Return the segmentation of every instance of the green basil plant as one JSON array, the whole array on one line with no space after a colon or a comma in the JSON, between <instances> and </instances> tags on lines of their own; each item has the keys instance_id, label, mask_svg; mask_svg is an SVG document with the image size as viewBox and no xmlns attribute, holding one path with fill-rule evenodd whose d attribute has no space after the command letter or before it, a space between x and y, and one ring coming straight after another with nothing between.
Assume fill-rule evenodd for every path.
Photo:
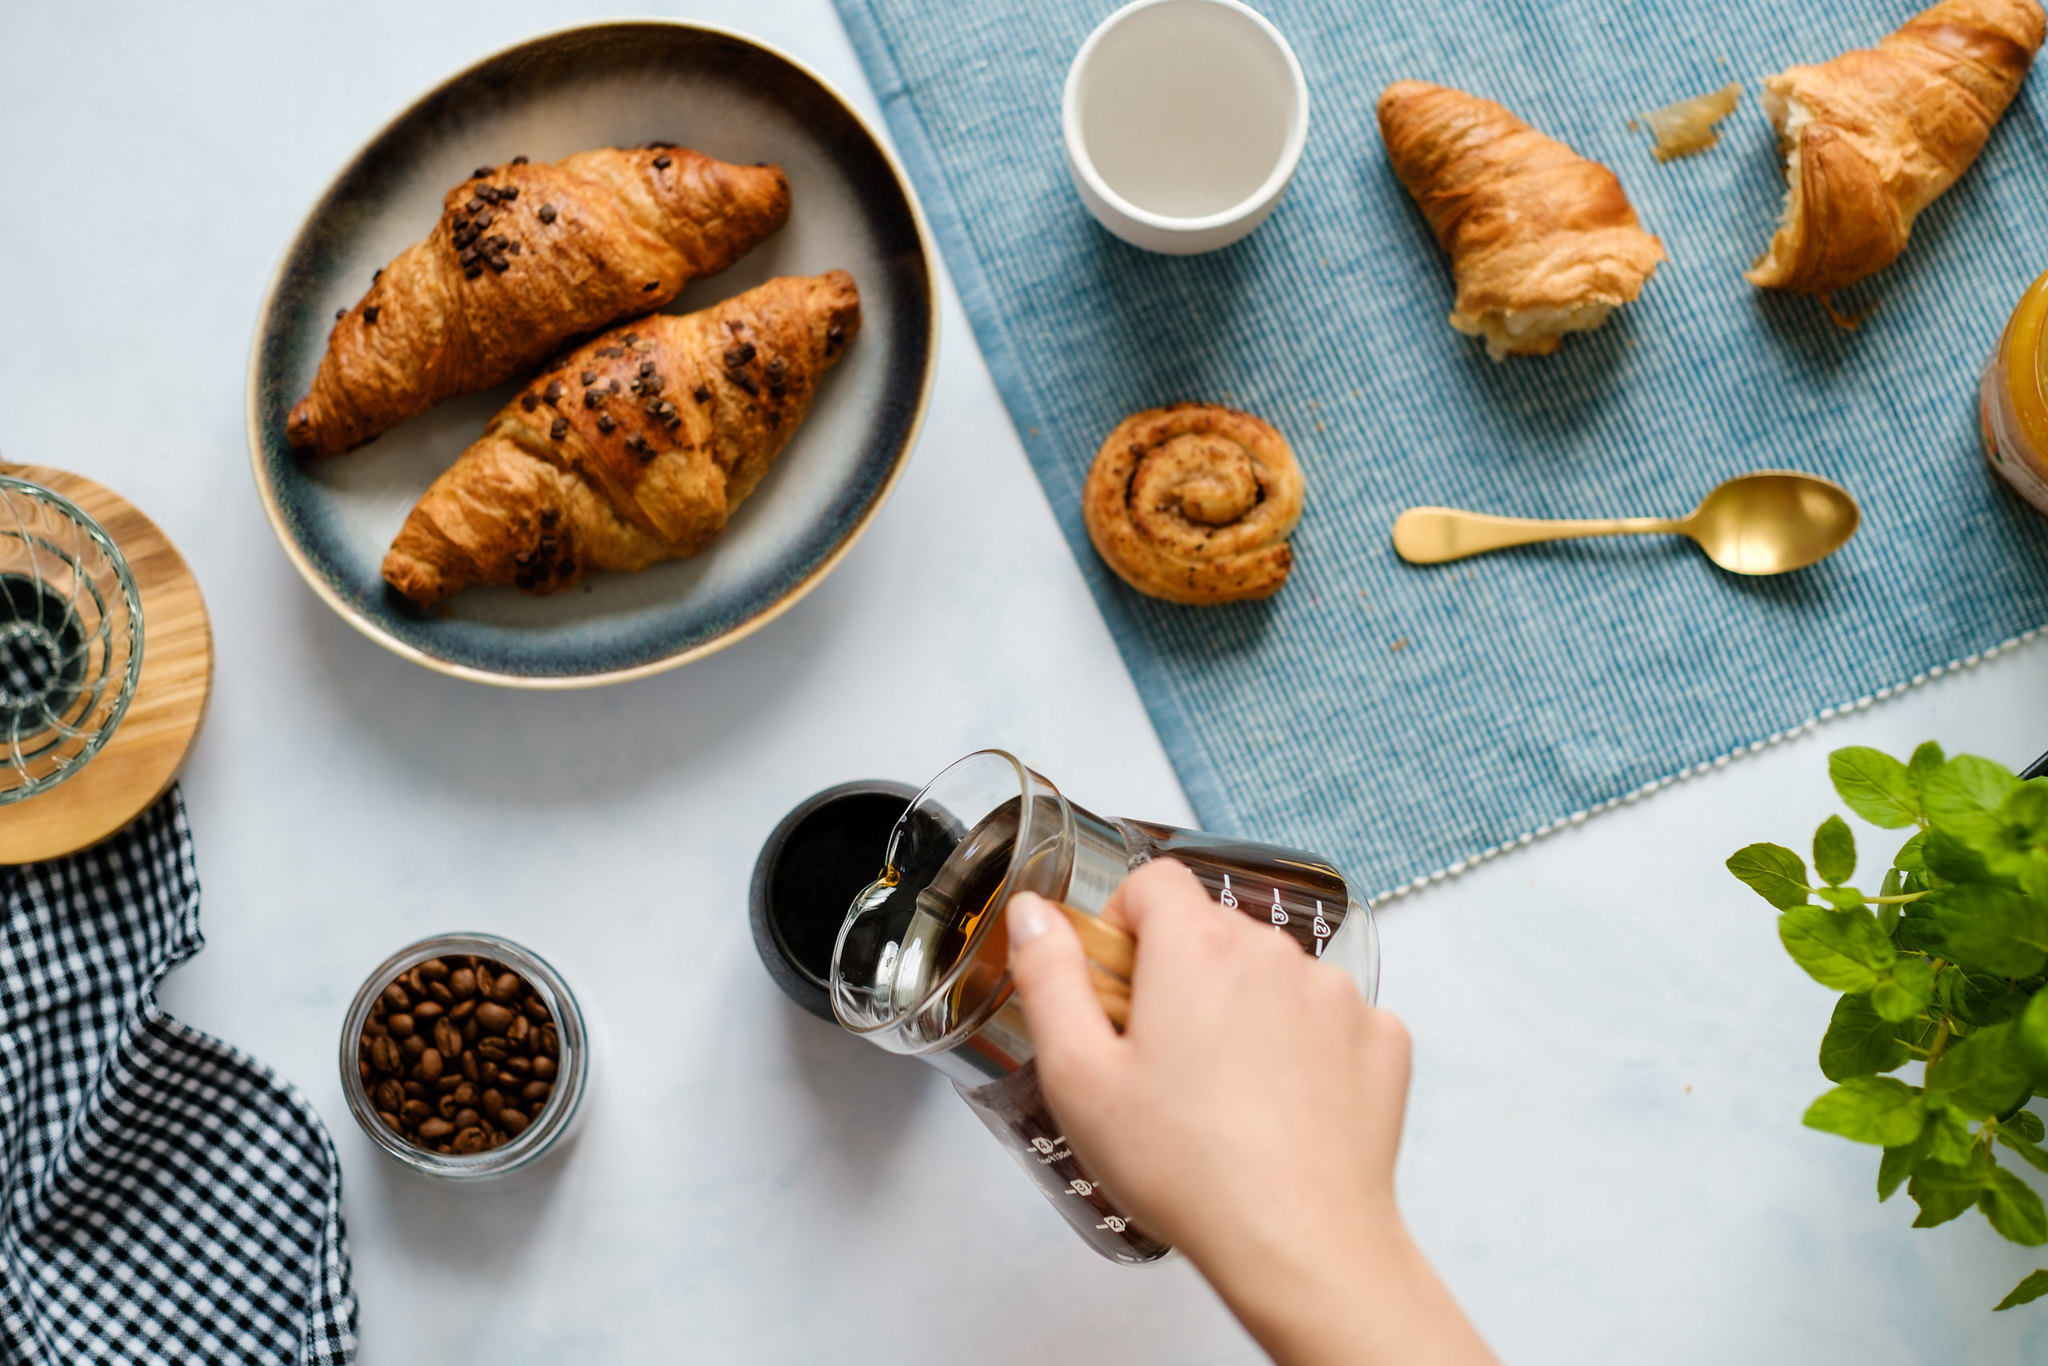
<instances>
[{"instance_id":1,"label":"green basil plant","mask_svg":"<svg viewBox=\"0 0 2048 1366\"><path fill-rule=\"evenodd\" d=\"M1730 871L1780 910L1779 937L1794 960L1820 984L1843 993L1819 1047L1819 1068L1835 1086L1806 1110L1805 1125L1883 1148L1877 1175L1878 1198L1887 1201L1902 1185L1920 1210L1913 1227L1935 1227L1976 1208L2005 1238L2030 1247L2048 1243L2048 1214L2038 1193L2000 1158L2008 1155L2048 1173L2042 1118L2025 1107L2038 1091L2048 1096L2048 832L2048 779L2023 781L1997 762L1970 755L1950 759L1931 741L1904 763L1869 747L1837 749L1828 760L1834 788L1850 810L1879 828L1914 831L1895 852L1874 894L1850 884L1858 863L1854 836L1840 816L1829 816L1812 837L1812 871L1794 851L1775 844L1751 844L1726 860ZM1995 1307L2002 1311L2048 1294L2048 1268L2033 1271ZM1891 1073L1921 1062L1918 1086Z\"/></svg>"}]
</instances>

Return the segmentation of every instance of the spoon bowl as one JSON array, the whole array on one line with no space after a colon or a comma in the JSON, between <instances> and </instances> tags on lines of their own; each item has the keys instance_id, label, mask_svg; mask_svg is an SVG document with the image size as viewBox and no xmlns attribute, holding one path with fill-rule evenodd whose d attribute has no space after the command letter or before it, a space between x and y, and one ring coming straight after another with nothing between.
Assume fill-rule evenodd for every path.
<instances>
[{"instance_id":1,"label":"spoon bowl","mask_svg":"<svg viewBox=\"0 0 2048 1366\"><path fill-rule=\"evenodd\" d=\"M1619 535L1676 534L1692 538L1715 564L1730 572L1750 576L1768 576L1808 567L1838 550L1852 538L1860 524L1860 511L1853 497L1839 485L1818 475L1791 471L1761 471L1735 477L1714 488L1691 514L1681 519L1544 520L1504 517L1438 507L1410 508L1395 521L1392 534L1395 551L1412 564L1442 563L1502 548L1565 539Z\"/></svg>"},{"instance_id":2,"label":"spoon bowl","mask_svg":"<svg viewBox=\"0 0 2048 1366\"><path fill-rule=\"evenodd\" d=\"M1860 525L1860 508L1846 490L1828 479L1804 473L1771 471L1741 475L1714 488L1683 524L1683 533L1691 537L1715 564L1738 575L1765 576L1807 567L1831 555L1851 539Z\"/></svg>"}]
</instances>

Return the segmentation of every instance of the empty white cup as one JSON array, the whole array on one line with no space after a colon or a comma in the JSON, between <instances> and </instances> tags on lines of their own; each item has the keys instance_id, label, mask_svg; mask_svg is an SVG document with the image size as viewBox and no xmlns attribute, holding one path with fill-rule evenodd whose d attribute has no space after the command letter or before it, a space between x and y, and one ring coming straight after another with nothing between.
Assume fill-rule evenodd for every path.
<instances>
[{"instance_id":1,"label":"empty white cup","mask_svg":"<svg viewBox=\"0 0 2048 1366\"><path fill-rule=\"evenodd\" d=\"M1247 235L1273 211L1290 181L1305 145L1309 108L1307 85L1295 55L1273 24L1238 0L1134 0L1102 22L1087 39L1070 68L1063 96L1063 132L1069 172L1087 209L1109 232L1142 249L1171 254L1193 254L1219 249Z\"/></svg>"}]
</instances>

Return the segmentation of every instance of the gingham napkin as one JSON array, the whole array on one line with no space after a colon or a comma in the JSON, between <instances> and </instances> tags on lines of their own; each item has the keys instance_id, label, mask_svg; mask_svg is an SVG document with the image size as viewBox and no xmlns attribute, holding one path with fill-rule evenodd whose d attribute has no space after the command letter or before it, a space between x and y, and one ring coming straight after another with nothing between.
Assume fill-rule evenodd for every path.
<instances>
[{"instance_id":1,"label":"gingham napkin","mask_svg":"<svg viewBox=\"0 0 2048 1366\"><path fill-rule=\"evenodd\" d=\"M152 994L167 970L202 947L193 845L176 789L114 839L70 858L0 871L0 1302L0 1359L12 1363L346 1363L354 1357L356 1309L341 1209L338 1158L320 1120L304 1096L258 1061L163 1014Z\"/></svg>"}]
</instances>

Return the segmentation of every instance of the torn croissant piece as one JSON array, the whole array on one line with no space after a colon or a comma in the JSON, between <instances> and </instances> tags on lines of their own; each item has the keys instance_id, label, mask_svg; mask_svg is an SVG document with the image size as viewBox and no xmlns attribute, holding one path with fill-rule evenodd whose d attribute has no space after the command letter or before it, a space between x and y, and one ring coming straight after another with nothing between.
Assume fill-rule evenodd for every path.
<instances>
[{"instance_id":1,"label":"torn croissant piece","mask_svg":"<svg viewBox=\"0 0 2048 1366\"><path fill-rule=\"evenodd\" d=\"M1258 417L1213 404L1184 403L1137 413L1116 426L1097 453L1083 491L1083 519L1096 551L1125 582L1145 594L1185 604L1204 605L1271 596L1285 584L1294 560L1288 538L1301 517L1306 488L1301 470L1284 436Z\"/></svg>"},{"instance_id":2,"label":"torn croissant piece","mask_svg":"<svg viewBox=\"0 0 2048 1366\"><path fill-rule=\"evenodd\" d=\"M408 248L377 274L364 298L337 320L310 390L287 417L286 440L298 451L323 456L345 452L445 400L497 385L537 366L570 338L667 305L690 280L723 271L783 224L789 212L789 188L780 167L731 165L683 148L654 145L632 150L594 149L548 165L524 160L481 169L445 197L443 215L428 238Z\"/></svg>"},{"instance_id":3,"label":"torn croissant piece","mask_svg":"<svg viewBox=\"0 0 2048 1366\"><path fill-rule=\"evenodd\" d=\"M2014 98L2044 37L2044 15L2036 0L1946 0L1917 15L1873 49L1851 51L1820 65L1794 67L1764 80L1764 111L1780 132L1788 183L1782 226L1745 277L1760 287L1825 296L1888 266L1905 248L1915 217L1953 184L1981 152L1995 123Z\"/></svg>"},{"instance_id":4,"label":"torn croissant piece","mask_svg":"<svg viewBox=\"0 0 2048 1366\"><path fill-rule=\"evenodd\" d=\"M816 277L781 277L696 314L644 318L570 351L494 417L486 433L434 482L408 517L383 562L383 578L415 603L429 606L472 584L510 585L538 595L558 591L597 571L636 571L659 561L699 553L720 535L734 509L752 492L808 412L821 377L860 327L859 294L849 274L835 271Z\"/></svg>"},{"instance_id":5,"label":"torn croissant piece","mask_svg":"<svg viewBox=\"0 0 2048 1366\"><path fill-rule=\"evenodd\" d=\"M1614 173L1533 129L1502 106L1465 92L1412 80L1387 86L1378 103L1379 120L1393 170L1416 201L1452 263L1457 293L1449 323L1460 332L1485 338L1490 356L1553 353L1566 333L1598 328L1615 308L1634 300L1664 254L1660 239L1643 231Z\"/></svg>"}]
</instances>

